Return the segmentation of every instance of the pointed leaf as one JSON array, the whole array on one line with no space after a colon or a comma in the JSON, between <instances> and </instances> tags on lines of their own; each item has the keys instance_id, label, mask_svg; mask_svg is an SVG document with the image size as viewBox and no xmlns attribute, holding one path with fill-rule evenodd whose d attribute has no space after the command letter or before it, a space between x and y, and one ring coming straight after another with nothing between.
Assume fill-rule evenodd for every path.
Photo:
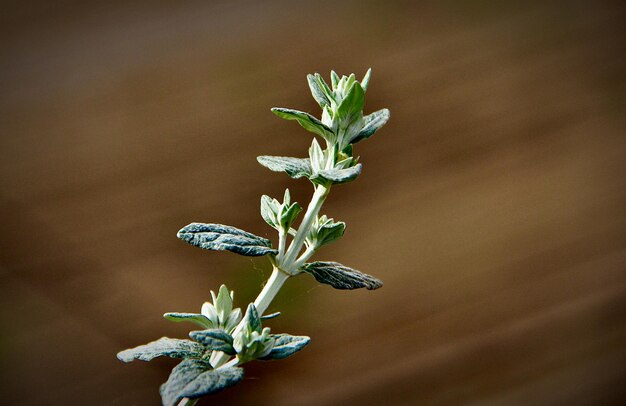
<instances>
[{"instance_id":1,"label":"pointed leaf","mask_svg":"<svg viewBox=\"0 0 626 406\"><path fill-rule=\"evenodd\" d=\"M202 373L184 387L178 394L177 401L183 398L196 399L206 395L213 394L236 384L242 380L244 376L244 369L237 367L222 367L207 371Z\"/></svg>"},{"instance_id":2,"label":"pointed leaf","mask_svg":"<svg viewBox=\"0 0 626 406\"><path fill-rule=\"evenodd\" d=\"M202 327L207 328L212 328L212 322L206 317L201 314L187 313L174 313L170 312L163 315L164 318L170 321L177 322L185 322L185 321L194 323Z\"/></svg>"},{"instance_id":3,"label":"pointed leaf","mask_svg":"<svg viewBox=\"0 0 626 406\"><path fill-rule=\"evenodd\" d=\"M192 223L182 228L178 233L178 237L192 245L209 250L224 250L247 256L260 256L268 254L277 254L277 250L271 248L271 241L231 226L216 224Z\"/></svg>"},{"instance_id":4,"label":"pointed leaf","mask_svg":"<svg viewBox=\"0 0 626 406\"><path fill-rule=\"evenodd\" d=\"M369 290L380 288L383 284L380 280L374 277L345 266L336 262L320 262L307 263L302 269L303 271L313 275L318 282L328 284L337 289L352 289L365 288Z\"/></svg>"},{"instance_id":5,"label":"pointed leaf","mask_svg":"<svg viewBox=\"0 0 626 406\"><path fill-rule=\"evenodd\" d=\"M261 316L260 318L263 320L271 319L277 317L281 315L281 312L276 312L274 313L273 313Z\"/></svg>"},{"instance_id":6,"label":"pointed leaf","mask_svg":"<svg viewBox=\"0 0 626 406\"><path fill-rule=\"evenodd\" d=\"M261 215L267 224L274 228L278 229L279 225L277 216L279 209L279 205L277 201L266 195L261 196L261 203L260 207Z\"/></svg>"},{"instance_id":7,"label":"pointed leaf","mask_svg":"<svg viewBox=\"0 0 626 406\"><path fill-rule=\"evenodd\" d=\"M320 106L322 108L331 103L321 87L316 76L311 74L307 75L307 80L313 97Z\"/></svg>"},{"instance_id":8,"label":"pointed leaf","mask_svg":"<svg viewBox=\"0 0 626 406\"><path fill-rule=\"evenodd\" d=\"M160 392L162 399L162 404L165 406L174 406L183 398L187 396L183 394L187 385L191 383L203 373L210 370L210 365L204 361L192 359L185 359L175 367L172 370L167 381L160 386Z\"/></svg>"},{"instance_id":9,"label":"pointed leaf","mask_svg":"<svg viewBox=\"0 0 626 406\"><path fill-rule=\"evenodd\" d=\"M364 91L367 91L369 83L371 76L371 68L369 68L361 82L361 85Z\"/></svg>"},{"instance_id":10,"label":"pointed leaf","mask_svg":"<svg viewBox=\"0 0 626 406\"><path fill-rule=\"evenodd\" d=\"M283 212L280 220L280 224L283 229L287 229L291 226L302 210L302 208L297 202L291 205Z\"/></svg>"},{"instance_id":11,"label":"pointed leaf","mask_svg":"<svg viewBox=\"0 0 626 406\"><path fill-rule=\"evenodd\" d=\"M233 309L233 300L231 296L231 293L226 286L227 285L222 284L219 289L217 297L214 302L214 306L215 306L219 319L223 321L227 319Z\"/></svg>"},{"instance_id":12,"label":"pointed leaf","mask_svg":"<svg viewBox=\"0 0 626 406\"><path fill-rule=\"evenodd\" d=\"M297 178L306 177L308 178L311 174L311 167L310 160L306 158L283 157L277 156L260 156L256 158L260 164L275 172L286 172L291 177L297 179Z\"/></svg>"},{"instance_id":13,"label":"pointed leaf","mask_svg":"<svg viewBox=\"0 0 626 406\"><path fill-rule=\"evenodd\" d=\"M318 119L308 113L296 110L284 108L272 108L271 111L278 116L287 120L295 120L304 128L309 131L319 135L326 139L333 136L332 131Z\"/></svg>"},{"instance_id":14,"label":"pointed leaf","mask_svg":"<svg viewBox=\"0 0 626 406\"><path fill-rule=\"evenodd\" d=\"M210 349L217 351L221 351L231 355L235 354L232 344L233 344L233 340L232 336L221 329L208 329L206 330L189 332L189 337Z\"/></svg>"},{"instance_id":15,"label":"pointed leaf","mask_svg":"<svg viewBox=\"0 0 626 406\"><path fill-rule=\"evenodd\" d=\"M326 180L331 181L336 184L345 183L354 180L361 172L362 168L362 164L358 164L352 167L344 169L335 169L323 170L315 174L311 179L312 180L319 178Z\"/></svg>"},{"instance_id":16,"label":"pointed leaf","mask_svg":"<svg viewBox=\"0 0 626 406\"><path fill-rule=\"evenodd\" d=\"M288 357L299 351L307 345L310 341L310 337L306 336L294 336L287 334L277 334L272 336L275 339L273 348L267 356L258 359L264 360L279 359L283 359Z\"/></svg>"},{"instance_id":17,"label":"pointed leaf","mask_svg":"<svg viewBox=\"0 0 626 406\"><path fill-rule=\"evenodd\" d=\"M343 119L348 119L348 123L352 121L350 118L355 114L363 110L365 97L363 88L361 86L358 82L353 82L346 96L342 101L340 105L337 110L339 117Z\"/></svg>"},{"instance_id":18,"label":"pointed leaf","mask_svg":"<svg viewBox=\"0 0 626 406\"><path fill-rule=\"evenodd\" d=\"M117 354L117 358L124 362L130 362L136 359L144 361L149 361L160 356L167 356L173 358L189 358L194 357L198 358L202 356L205 350L203 346L190 340L174 339L163 337L150 343L122 351Z\"/></svg>"},{"instance_id":19,"label":"pointed leaf","mask_svg":"<svg viewBox=\"0 0 626 406\"><path fill-rule=\"evenodd\" d=\"M261 321L257 310L254 304L252 302L248 307L246 313L246 322L251 330L249 331L254 331L261 332Z\"/></svg>"},{"instance_id":20,"label":"pointed leaf","mask_svg":"<svg viewBox=\"0 0 626 406\"><path fill-rule=\"evenodd\" d=\"M319 246L322 246L330 243L342 237L345 231L346 226L345 222L332 222L332 221L324 225L318 230L317 239Z\"/></svg>"},{"instance_id":21,"label":"pointed leaf","mask_svg":"<svg viewBox=\"0 0 626 406\"><path fill-rule=\"evenodd\" d=\"M333 70L331 70L331 82L333 89L336 89L339 83L340 79L337 73Z\"/></svg>"},{"instance_id":22,"label":"pointed leaf","mask_svg":"<svg viewBox=\"0 0 626 406\"><path fill-rule=\"evenodd\" d=\"M364 126L356 136L356 137L349 141L353 144L358 142L366 138L368 138L386 124L390 117L390 113L388 109L382 109L364 117Z\"/></svg>"}]
</instances>

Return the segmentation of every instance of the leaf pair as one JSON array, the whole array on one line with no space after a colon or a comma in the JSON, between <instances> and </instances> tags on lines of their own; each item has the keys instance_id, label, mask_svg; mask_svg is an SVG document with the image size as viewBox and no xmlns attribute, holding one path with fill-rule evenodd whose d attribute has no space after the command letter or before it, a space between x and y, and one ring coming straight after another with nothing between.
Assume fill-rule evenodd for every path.
<instances>
[{"instance_id":1,"label":"leaf pair","mask_svg":"<svg viewBox=\"0 0 626 406\"><path fill-rule=\"evenodd\" d=\"M312 226L309 234L306 238L307 245L317 248L332 242L342 237L345 231L346 225L344 222L335 222L333 218L328 218L325 214L315 220Z\"/></svg>"},{"instance_id":2,"label":"leaf pair","mask_svg":"<svg viewBox=\"0 0 626 406\"><path fill-rule=\"evenodd\" d=\"M287 334L270 334L270 329L262 327L261 318L258 313L254 304L250 304L246 312L244 327L234 339L233 345L238 357L243 363L254 359L267 360L287 358L300 350L309 343L310 338L306 336L294 336Z\"/></svg>"},{"instance_id":3,"label":"leaf pair","mask_svg":"<svg viewBox=\"0 0 626 406\"><path fill-rule=\"evenodd\" d=\"M201 314L191 313L179 313L171 312L163 314L165 319L175 322L182 322L187 321L198 325L206 329L221 329L227 332L231 332L236 326L242 318L241 309L237 308L233 309L233 302L234 292L228 290L227 285L221 285L217 295L212 291L210 292L214 303L205 302L201 309Z\"/></svg>"},{"instance_id":4,"label":"leaf pair","mask_svg":"<svg viewBox=\"0 0 626 406\"><path fill-rule=\"evenodd\" d=\"M289 190L286 189L282 205L279 201L264 194L261 198L261 215L266 222L272 227L278 230L288 231L300 212L302 211L302 207L296 202L291 205Z\"/></svg>"},{"instance_id":5,"label":"leaf pair","mask_svg":"<svg viewBox=\"0 0 626 406\"><path fill-rule=\"evenodd\" d=\"M335 169L321 170L313 174L310 158L301 158L274 156L260 156L256 159L260 164L275 172L286 172L291 178L296 178L306 177L314 183L328 183L337 184L346 183L355 179L361 173L362 165L358 164L352 167L341 169Z\"/></svg>"}]
</instances>

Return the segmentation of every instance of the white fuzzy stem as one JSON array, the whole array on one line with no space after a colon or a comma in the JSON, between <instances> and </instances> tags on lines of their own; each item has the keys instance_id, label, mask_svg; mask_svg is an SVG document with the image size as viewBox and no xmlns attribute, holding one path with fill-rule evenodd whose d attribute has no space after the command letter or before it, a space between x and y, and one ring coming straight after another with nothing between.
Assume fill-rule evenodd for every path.
<instances>
[{"instance_id":1,"label":"white fuzzy stem","mask_svg":"<svg viewBox=\"0 0 626 406\"><path fill-rule=\"evenodd\" d=\"M281 268L288 272L295 271L293 268L293 264L297 256L301 250L305 239L310 230L311 226L315 220L330 190L330 186L318 185L317 187L300 226L286 254L280 264Z\"/></svg>"}]
</instances>

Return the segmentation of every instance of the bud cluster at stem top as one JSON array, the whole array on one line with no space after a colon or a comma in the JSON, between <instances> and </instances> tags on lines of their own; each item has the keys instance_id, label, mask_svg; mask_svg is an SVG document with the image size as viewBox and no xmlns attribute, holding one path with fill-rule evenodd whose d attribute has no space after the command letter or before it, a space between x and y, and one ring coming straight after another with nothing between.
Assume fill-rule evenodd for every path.
<instances>
[{"instance_id":1,"label":"bud cluster at stem top","mask_svg":"<svg viewBox=\"0 0 626 406\"><path fill-rule=\"evenodd\" d=\"M389 120L389 110L381 109L364 117L365 93L368 87L371 75L371 68L361 81L357 81L354 74L340 77L332 70L330 87L319 73L309 74L307 79L312 95L322 110L321 120L305 112L284 108L273 108L272 111L281 118L297 121L303 128L323 138L327 144L324 150L314 139L309 151L310 169L294 165L294 161L281 163L268 162L266 158L261 158L261 163L273 170L284 170L293 177L307 176L314 183L325 184L343 183L354 179L360 173L361 167L353 156L353 144L371 136Z\"/></svg>"}]
</instances>

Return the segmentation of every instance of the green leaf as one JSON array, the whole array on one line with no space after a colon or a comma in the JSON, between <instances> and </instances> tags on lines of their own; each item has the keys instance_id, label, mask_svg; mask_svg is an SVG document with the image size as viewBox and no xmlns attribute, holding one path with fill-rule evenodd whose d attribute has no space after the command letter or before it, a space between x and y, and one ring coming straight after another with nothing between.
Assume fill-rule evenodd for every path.
<instances>
[{"instance_id":1,"label":"green leaf","mask_svg":"<svg viewBox=\"0 0 626 406\"><path fill-rule=\"evenodd\" d=\"M382 109L364 117L364 125L360 132L349 142L353 144L358 142L366 138L368 138L386 124L390 117L390 113L388 109Z\"/></svg>"},{"instance_id":2,"label":"green leaf","mask_svg":"<svg viewBox=\"0 0 626 406\"><path fill-rule=\"evenodd\" d=\"M149 361L160 356L167 356L173 358L182 358L201 357L205 350L203 346L190 340L174 339L163 337L155 341L131 349L127 349L118 353L117 358L124 362L130 362L136 359L144 361Z\"/></svg>"},{"instance_id":3,"label":"green leaf","mask_svg":"<svg viewBox=\"0 0 626 406\"><path fill-rule=\"evenodd\" d=\"M340 79L337 73L333 70L331 70L331 80L332 88L335 89L336 89L339 83Z\"/></svg>"},{"instance_id":4,"label":"green leaf","mask_svg":"<svg viewBox=\"0 0 626 406\"><path fill-rule=\"evenodd\" d=\"M352 167L344 169L335 169L323 170L317 173L309 179L314 180L320 178L326 180L331 181L336 184L345 183L356 179L361 172L362 168L362 164L358 164Z\"/></svg>"},{"instance_id":5,"label":"green leaf","mask_svg":"<svg viewBox=\"0 0 626 406\"><path fill-rule=\"evenodd\" d=\"M308 113L296 110L284 108L272 108L271 111L278 116L287 120L295 120L304 128L309 131L319 135L326 139L333 137L332 130L325 125L318 119Z\"/></svg>"},{"instance_id":6,"label":"green leaf","mask_svg":"<svg viewBox=\"0 0 626 406\"><path fill-rule=\"evenodd\" d=\"M322 225L318 231L317 236L317 240L318 246L322 246L332 242L342 237L345 231L346 225L344 222L333 222L331 221L326 224Z\"/></svg>"},{"instance_id":7,"label":"green leaf","mask_svg":"<svg viewBox=\"0 0 626 406\"><path fill-rule=\"evenodd\" d=\"M271 241L231 226L217 224L191 223L180 230L177 235L180 239L200 248L210 250L224 250L247 256L260 256L268 254L278 254L277 250L271 248Z\"/></svg>"},{"instance_id":8,"label":"green leaf","mask_svg":"<svg viewBox=\"0 0 626 406\"><path fill-rule=\"evenodd\" d=\"M298 203L294 203L284 210L281 216L280 224L283 229L288 229L295 220L299 214L302 210L302 207Z\"/></svg>"},{"instance_id":9,"label":"green leaf","mask_svg":"<svg viewBox=\"0 0 626 406\"><path fill-rule=\"evenodd\" d=\"M328 85L323 78L319 73L315 73L315 77L318 83L320 88L324 93L329 101L332 101L334 98L334 94L332 90Z\"/></svg>"},{"instance_id":10,"label":"green leaf","mask_svg":"<svg viewBox=\"0 0 626 406\"><path fill-rule=\"evenodd\" d=\"M292 178L310 177L311 173L311 167L310 160L306 158L283 157L277 156L260 156L256 158L260 164L275 172L285 172Z\"/></svg>"},{"instance_id":11,"label":"green leaf","mask_svg":"<svg viewBox=\"0 0 626 406\"><path fill-rule=\"evenodd\" d=\"M306 336L294 336L287 334L277 334L272 336L275 339L273 348L268 355L259 359L263 360L282 359L286 358L301 350L303 348L310 342L310 337Z\"/></svg>"},{"instance_id":12,"label":"green leaf","mask_svg":"<svg viewBox=\"0 0 626 406\"><path fill-rule=\"evenodd\" d=\"M273 313L261 316L260 318L263 320L265 320L275 318L281 315L281 312L276 312L274 313Z\"/></svg>"},{"instance_id":13,"label":"green leaf","mask_svg":"<svg viewBox=\"0 0 626 406\"><path fill-rule=\"evenodd\" d=\"M313 97L320 106L323 109L326 105L330 105L330 101L324 92L318 81L317 76L310 74L306 76Z\"/></svg>"},{"instance_id":14,"label":"green leaf","mask_svg":"<svg viewBox=\"0 0 626 406\"><path fill-rule=\"evenodd\" d=\"M279 227L279 222L277 216L280 209L280 205L277 200L270 197L264 194L261 198L261 203L260 207L261 215L267 224L276 229L280 228Z\"/></svg>"},{"instance_id":15,"label":"green leaf","mask_svg":"<svg viewBox=\"0 0 626 406\"><path fill-rule=\"evenodd\" d=\"M261 332L261 321L259 317L258 311L252 302L248 307L246 313L246 322L249 327L250 331L254 331Z\"/></svg>"},{"instance_id":16,"label":"green leaf","mask_svg":"<svg viewBox=\"0 0 626 406\"><path fill-rule=\"evenodd\" d=\"M316 139L313 139L311 145L309 149L309 154L310 164L313 172L319 171L325 167L326 162L326 158L324 152L319 144Z\"/></svg>"},{"instance_id":17,"label":"green leaf","mask_svg":"<svg viewBox=\"0 0 626 406\"><path fill-rule=\"evenodd\" d=\"M176 313L170 312L163 315L164 318L170 321L177 322L185 322L185 321L194 323L200 326L205 328L209 328L213 327L212 322L208 318L201 314L187 313Z\"/></svg>"},{"instance_id":18,"label":"green leaf","mask_svg":"<svg viewBox=\"0 0 626 406\"><path fill-rule=\"evenodd\" d=\"M185 394L186 393L185 388L203 373L211 369L210 365L206 362L200 360L190 359L185 359L175 367L172 370L167 381L160 386L160 392L162 399L162 404L165 406L175 406L182 398L187 397Z\"/></svg>"},{"instance_id":19,"label":"green leaf","mask_svg":"<svg viewBox=\"0 0 626 406\"><path fill-rule=\"evenodd\" d=\"M321 283L328 284L337 289L352 289L365 288L369 290L380 288L383 284L380 280L372 276L365 274L336 262L320 262L322 261L305 264L302 270L314 276L317 281Z\"/></svg>"},{"instance_id":20,"label":"green leaf","mask_svg":"<svg viewBox=\"0 0 626 406\"><path fill-rule=\"evenodd\" d=\"M220 320L226 320L233 310L233 299L230 292L226 286L227 285L222 284L219 289L218 294L216 298L214 298L214 306L216 310L218 316ZM214 295L212 291L212 295Z\"/></svg>"},{"instance_id":21,"label":"green leaf","mask_svg":"<svg viewBox=\"0 0 626 406\"><path fill-rule=\"evenodd\" d=\"M178 394L177 401L179 401L183 398L196 399L207 395L212 394L232 386L240 382L244 376L244 369L237 367L222 367L215 369L206 371L199 375L185 386Z\"/></svg>"},{"instance_id":22,"label":"green leaf","mask_svg":"<svg viewBox=\"0 0 626 406\"><path fill-rule=\"evenodd\" d=\"M351 117L357 113L362 111L364 106L364 90L358 82L354 82L349 89L348 93L339 106L337 110L339 117L344 120L348 120L348 122L352 122Z\"/></svg>"},{"instance_id":23,"label":"green leaf","mask_svg":"<svg viewBox=\"0 0 626 406\"><path fill-rule=\"evenodd\" d=\"M200 331L193 331L189 333L189 337L210 349L217 351L221 351L231 355L235 354L232 344L233 344L233 337L222 329L208 329Z\"/></svg>"},{"instance_id":24,"label":"green leaf","mask_svg":"<svg viewBox=\"0 0 626 406\"><path fill-rule=\"evenodd\" d=\"M361 85L364 91L368 91L367 90L371 76L371 68L369 68L361 82Z\"/></svg>"}]
</instances>

